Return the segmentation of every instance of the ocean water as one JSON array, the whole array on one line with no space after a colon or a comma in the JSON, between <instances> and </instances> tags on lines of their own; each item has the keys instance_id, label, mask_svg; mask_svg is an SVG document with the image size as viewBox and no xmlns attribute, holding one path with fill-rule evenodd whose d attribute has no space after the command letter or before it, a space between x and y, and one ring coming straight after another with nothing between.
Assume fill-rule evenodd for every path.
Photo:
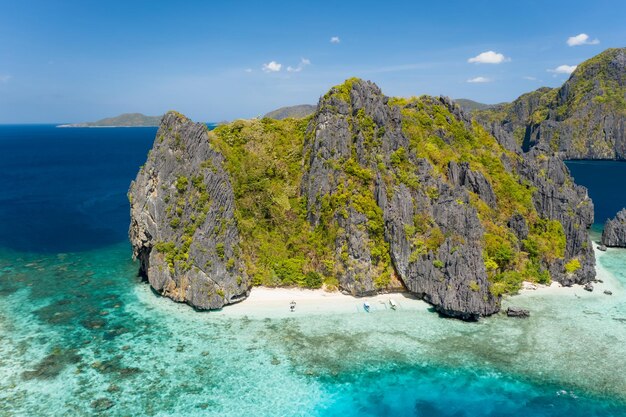
<instances>
[{"instance_id":1,"label":"ocean water","mask_svg":"<svg viewBox=\"0 0 626 417\"><path fill-rule=\"evenodd\" d=\"M504 301L532 309L531 319L515 320L498 315L473 324L442 318L427 309L344 314L300 315L285 318L235 317L213 312L197 312L158 296L139 280L126 238L128 223L127 188L153 141L154 129L57 129L52 126L0 126L0 359L0 416L90 415L135 416L388 416L626 416L626 251L614 249L598 255L599 274L604 281L593 294L579 289L557 293L529 293ZM613 296L603 295L601 288L611 288Z\"/></svg>"},{"instance_id":2,"label":"ocean water","mask_svg":"<svg viewBox=\"0 0 626 417\"><path fill-rule=\"evenodd\" d=\"M587 187L590 196L595 204L595 223L601 225L609 218L615 217L616 213L626 206L626 186L626 163L622 162L608 161L568 161L566 163L572 175L577 183Z\"/></svg>"}]
</instances>

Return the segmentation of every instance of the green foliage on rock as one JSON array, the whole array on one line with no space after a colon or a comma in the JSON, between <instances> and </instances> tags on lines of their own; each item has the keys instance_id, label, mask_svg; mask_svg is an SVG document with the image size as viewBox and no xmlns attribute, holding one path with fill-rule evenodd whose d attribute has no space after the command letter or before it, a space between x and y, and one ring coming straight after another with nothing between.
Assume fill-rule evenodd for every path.
<instances>
[{"instance_id":1,"label":"green foliage on rock","mask_svg":"<svg viewBox=\"0 0 626 417\"><path fill-rule=\"evenodd\" d=\"M210 133L210 142L225 156L225 167L231 176L236 200L235 213L238 227L242 238L241 253L253 284L270 286L293 285L316 288L324 281L332 284L335 280L325 278L328 272L326 266L332 259L327 235L321 231L313 230L306 220L306 210L299 186L302 174L303 146L308 119L287 119L280 121L265 118L260 120L239 120L229 124L219 126Z\"/></svg>"},{"instance_id":2,"label":"green foliage on rock","mask_svg":"<svg viewBox=\"0 0 626 417\"><path fill-rule=\"evenodd\" d=\"M496 197L496 207L491 207L474 194L470 192L470 204L476 208L485 232L483 237L484 257L493 293L497 295L517 292L523 280L536 282L549 281L548 263L564 257L565 235L559 222L539 218L532 201L534 189L505 167L502 159L507 158L511 164L521 163L519 156L502 148L493 136L489 134L476 121L469 126L451 114L450 110L438 100L428 97L406 99L391 99L389 103L400 107L403 118L403 130L411 142L411 152L430 161L434 165L438 175L446 177L448 164L452 161L458 163L467 162L472 170L481 173L491 184ZM508 220L516 213L524 216L532 231L527 242L520 242L507 226ZM391 155L392 165L401 166L406 176L412 172L410 166L402 165L406 158L406 150L400 149ZM427 252L428 247L423 243L417 245L413 257ZM408 233L415 236L419 234L417 229L409 227ZM438 197L435 192L426 190L431 199Z\"/></svg>"},{"instance_id":3,"label":"green foliage on rock","mask_svg":"<svg viewBox=\"0 0 626 417\"><path fill-rule=\"evenodd\" d=\"M347 247L341 244L347 233L339 223L356 213L367 220L361 227L366 231L372 262L377 271L376 288L387 288L395 275L385 234L383 211L375 200L374 183L379 178L388 185L386 192L393 194L393 187L402 184L412 190L418 190L433 201L438 200L440 190L420 183L415 158L426 158L434 168L433 174L447 181L449 162L468 163L471 170L481 173L492 186L496 197L496 207L491 207L472 192L468 203L476 209L485 233L482 240L484 260L493 294L517 292L522 281L549 282L548 263L564 257L565 237L561 223L539 218L531 199L535 190L505 166L504 160L514 166L520 163L520 156L506 150L476 122L469 124L457 118L445 104L431 96L407 99L390 98L387 105L398 107L402 118L402 131L409 140L409 148L401 147L385 156L381 150L385 131L361 110L346 116L354 142L362 140L361 154L357 156L354 144L347 157L327 159L336 177L336 188L330 193L318 196L319 218L313 227L307 217L307 203L301 193L302 177L310 157L304 154L305 144L314 130L310 125L311 118L276 120L241 120L219 126L209 134L210 144L224 156L224 168L230 174L235 196L235 218L241 238L239 255L244 261L247 272L255 285L279 286L290 285L317 288L324 284L334 288L349 265ZM179 194L170 211L173 222L186 231L185 236L192 236L208 201L202 176L179 177L174 185ZM411 260L437 252L446 239L462 241L462 237L446 235L425 212L414 216L413 224L405 225L405 234L411 246ZM172 264L183 263L188 249L182 241L173 246L169 241L158 246ZM527 221L530 231L529 237L521 243L506 225L513 214L521 214ZM351 88L356 79L350 79L343 84L332 88L325 98L335 97L349 105ZM193 221L175 219L188 211L189 204L196 207ZM437 258L432 264L437 268L444 268L443 262ZM224 248L214 248L220 257L225 258ZM202 164L203 169L214 170L212 164ZM450 204L467 204L463 200Z\"/></svg>"}]
</instances>

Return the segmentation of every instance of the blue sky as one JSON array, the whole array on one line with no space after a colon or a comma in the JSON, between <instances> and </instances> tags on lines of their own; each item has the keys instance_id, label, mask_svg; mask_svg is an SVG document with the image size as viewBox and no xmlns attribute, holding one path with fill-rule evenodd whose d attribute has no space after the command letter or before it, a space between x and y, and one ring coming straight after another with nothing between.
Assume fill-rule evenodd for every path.
<instances>
[{"instance_id":1,"label":"blue sky","mask_svg":"<svg viewBox=\"0 0 626 417\"><path fill-rule=\"evenodd\" d=\"M626 1L406 1L333 1L223 1L219 2L199 1L58 1L0 0L0 123L73 122L93 120L125 112L140 112L154 116L173 108L197 120L216 121L255 116L284 105L316 103L321 94L353 75L376 82L386 94L404 96L427 94L469 98L488 103L507 101L541 86L558 86L567 79L570 68L609 47L626 47Z\"/></svg>"}]
</instances>

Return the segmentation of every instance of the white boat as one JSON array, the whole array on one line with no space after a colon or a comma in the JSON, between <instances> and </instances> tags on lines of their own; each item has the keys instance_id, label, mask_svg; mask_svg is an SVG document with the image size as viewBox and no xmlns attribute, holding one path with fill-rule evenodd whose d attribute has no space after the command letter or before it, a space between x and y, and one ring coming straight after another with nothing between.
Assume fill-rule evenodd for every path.
<instances>
[{"instance_id":1,"label":"white boat","mask_svg":"<svg viewBox=\"0 0 626 417\"><path fill-rule=\"evenodd\" d=\"M397 304L391 299L389 299L389 304L391 308L391 309L396 310L397 306Z\"/></svg>"}]
</instances>

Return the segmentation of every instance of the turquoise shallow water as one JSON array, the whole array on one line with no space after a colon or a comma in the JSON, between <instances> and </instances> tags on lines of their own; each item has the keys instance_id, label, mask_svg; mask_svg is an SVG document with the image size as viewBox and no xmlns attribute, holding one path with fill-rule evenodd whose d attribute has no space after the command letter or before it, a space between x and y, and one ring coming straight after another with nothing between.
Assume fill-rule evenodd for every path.
<instances>
[{"instance_id":1,"label":"turquoise shallow water","mask_svg":"<svg viewBox=\"0 0 626 417\"><path fill-rule=\"evenodd\" d=\"M499 315L474 324L441 318L429 311L381 311L371 314L359 313L271 319L231 318L212 313L199 313L159 297L136 278L136 266L130 259L127 243L78 254L30 255L3 250L0 254L0 415L211 415L230 416L259 415L293 415L508 416L587 416L626 415L626 355L626 297L621 286L612 298L598 294L585 297L583 290L570 295L533 295L513 298L515 305L527 305L534 311L530 320L513 320ZM611 270L626 267L626 251L611 251L599 260Z\"/></svg>"},{"instance_id":2,"label":"turquoise shallow water","mask_svg":"<svg viewBox=\"0 0 626 417\"><path fill-rule=\"evenodd\" d=\"M125 191L152 142L154 131L142 129L55 129L50 126L0 126L0 299L0 416L94 415L131 416L205 415L216 416L562 416L626 416L626 250L611 250L598 259L604 283L591 295L580 289L555 294L544 292L522 295L506 301L532 309L530 320L513 320L500 315L471 324L443 318L424 309L310 316L298 314L288 318L230 317L217 313L200 313L155 295L146 284L139 282L126 238L129 217ZM602 286L613 289L613 297L602 294Z\"/></svg>"}]
</instances>

